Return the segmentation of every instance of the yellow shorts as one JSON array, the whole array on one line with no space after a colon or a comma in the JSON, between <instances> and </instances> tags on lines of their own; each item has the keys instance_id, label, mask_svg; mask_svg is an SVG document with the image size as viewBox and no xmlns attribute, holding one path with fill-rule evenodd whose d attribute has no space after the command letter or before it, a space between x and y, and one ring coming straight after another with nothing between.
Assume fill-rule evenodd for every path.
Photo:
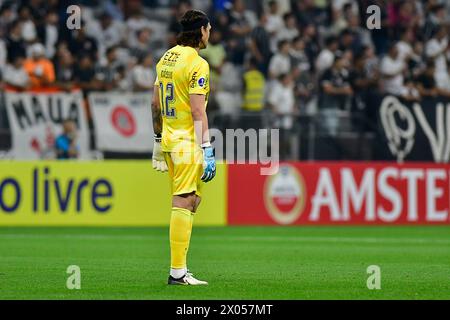
<instances>
[{"instance_id":1,"label":"yellow shorts","mask_svg":"<svg viewBox=\"0 0 450 320\"><path fill-rule=\"evenodd\" d=\"M164 152L164 156L168 167L168 171L172 182L171 189L172 187L172 195L177 195L188 194L194 192L197 196L201 197L201 191L203 183L201 179L203 172L203 155L201 149L199 149L189 153L183 152Z\"/></svg>"}]
</instances>

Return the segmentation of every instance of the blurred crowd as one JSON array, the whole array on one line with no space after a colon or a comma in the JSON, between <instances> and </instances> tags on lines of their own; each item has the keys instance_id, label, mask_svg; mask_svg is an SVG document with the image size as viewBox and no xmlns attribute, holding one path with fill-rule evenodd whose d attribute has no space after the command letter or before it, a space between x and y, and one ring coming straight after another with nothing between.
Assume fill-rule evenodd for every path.
<instances>
[{"instance_id":1,"label":"blurred crowd","mask_svg":"<svg viewBox=\"0 0 450 320\"><path fill-rule=\"evenodd\" d=\"M20 90L54 86L67 90L77 86L86 92L112 90L129 91L151 91L155 78L155 63L166 49L176 44L176 36L180 29L177 21L186 10L193 8L207 12L211 18L212 30L209 47L201 53L210 64L212 91L209 110L219 110L225 114L234 114L241 110L251 112L270 111L279 116L278 126L288 129L292 126L292 115L314 113L322 113L328 120L327 127L332 135L337 125L336 120L342 112L361 113L371 118L373 94L388 93L412 102L430 96L450 96L449 60L450 56L448 41L450 0L266 0L262 1L240 0L200 0L182 1L160 0L105 0L77 1L55 0L28 0L16 1L0 0L0 63L1 85ZM70 30L67 26L67 7L75 3L81 7L81 24L79 29ZM369 29L367 8L372 5L379 7L380 29Z\"/></svg>"}]
</instances>

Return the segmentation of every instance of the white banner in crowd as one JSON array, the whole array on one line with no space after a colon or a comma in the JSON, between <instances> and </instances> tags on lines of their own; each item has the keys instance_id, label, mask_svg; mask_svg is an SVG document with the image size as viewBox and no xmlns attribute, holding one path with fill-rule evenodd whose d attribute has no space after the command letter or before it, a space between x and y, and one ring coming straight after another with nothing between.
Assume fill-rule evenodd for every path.
<instances>
[{"instance_id":1,"label":"white banner in crowd","mask_svg":"<svg viewBox=\"0 0 450 320\"><path fill-rule=\"evenodd\" d=\"M143 93L91 93L88 98L92 113L94 122L97 149L104 151L127 152L151 152L153 148L153 131L151 111L151 94Z\"/></svg>"},{"instance_id":2,"label":"white banner in crowd","mask_svg":"<svg viewBox=\"0 0 450 320\"><path fill-rule=\"evenodd\" d=\"M56 139L62 132L62 122L67 119L73 120L77 126L77 131L79 151L79 158L84 159L89 159L89 132L86 115L83 106L83 100L81 92L76 92L66 93L62 92L48 93L19 93L5 92L5 102L12 135L12 148L11 153L13 158L20 159L30 159L55 158L54 143Z\"/></svg>"}]
</instances>

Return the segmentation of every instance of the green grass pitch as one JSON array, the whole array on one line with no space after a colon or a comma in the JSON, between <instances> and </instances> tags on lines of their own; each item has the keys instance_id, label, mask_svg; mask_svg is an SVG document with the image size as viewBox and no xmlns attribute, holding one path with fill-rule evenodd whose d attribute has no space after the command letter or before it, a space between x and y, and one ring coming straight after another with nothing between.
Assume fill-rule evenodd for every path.
<instances>
[{"instance_id":1,"label":"green grass pitch","mask_svg":"<svg viewBox=\"0 0 450 320\"><path fill-rule=\"evenodd\" d=\"M189 258L189 268L198 278L208 280L211 285L204 287L167 286L169 253L167 228L0 228L0 299L226 299L450 299L450 227L441 226L339 227L239 227L203 228L194 226ZM69 276L65 271L69 265L78 265L81 270L81 290L70 290L66 289L66 281ZM366 268L370 265L378 265L381 269L381 290L369 290L366 284L368 276Z\"/></svg>"}]
</instances>

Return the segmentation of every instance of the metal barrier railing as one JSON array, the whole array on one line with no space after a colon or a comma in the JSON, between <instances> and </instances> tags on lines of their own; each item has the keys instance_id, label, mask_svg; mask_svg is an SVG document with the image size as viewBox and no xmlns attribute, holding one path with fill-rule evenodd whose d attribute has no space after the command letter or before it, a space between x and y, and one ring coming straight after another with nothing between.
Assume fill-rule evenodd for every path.
<instances>
[{"instance_id":1,"label":"metal barrier railing","mask_svg":"<svg viewBox=\"0 0 450 320\"><path fill-rule=\"evenodd\" d=\"M320 113L313 115L276 115L265 110L260 112L240 112L234 115L217 112L209 114L210 126L223 132L227 129L240 129L244 130L253 129L280 129L280 156L282 160L370 160L374 159L375 148L377 144L377 127L375 122L361 114L346 112L340 112L329 115L325 113Z\"/></svg>"}]
</instances>

